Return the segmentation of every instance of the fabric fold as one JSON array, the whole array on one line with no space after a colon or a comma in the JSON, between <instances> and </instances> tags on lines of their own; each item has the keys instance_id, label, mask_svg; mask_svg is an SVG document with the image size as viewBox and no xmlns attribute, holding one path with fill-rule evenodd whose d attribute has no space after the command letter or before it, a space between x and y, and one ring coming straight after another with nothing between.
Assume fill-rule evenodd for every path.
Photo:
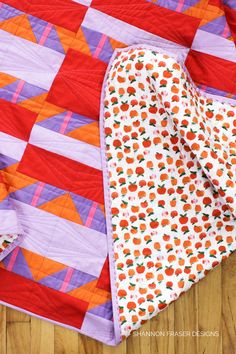
<instances>
[{"instance_id":1,"label":"fabric fold","mask_svg":"<svg viewBox=\"0 0 236 354\"><path fill-rule=\"evenodd\" d=\"M196 95L196 89L191 81L192 87L189 88L182 70L179 70L175 72L175 84L171 90L168 90L165 85L161 85L161 90L156 91L157 97L157 106L162 106L166 113L172 120L177 132L180 137L189 148L200 164L202 169L215 191L231 212L234 217L236 216L236 170L232 160L236 154L236 144L233 138L235 131L231 133L230 138L229 125L233 125L233 130L236 123L236 121L230 122L235 116L235 108L229 109L225 113L225 108L220 106L217 100L203 95ZM173 100L173 90L186 94L189 101L192 105L191 109L185 110L186 124L178 117L174 113L170 104ZM152 76L150 82L156 90L155 80ZM229 122L222 123L224 114L228 118ZM177 62L175 67L178 68Z\"/></svg>"},{"instance_id":2,"label":"fabric fold","mask_svg":"<svg viewBox=\"0 0 236 354\"><path fill-rule=\"evenodd\" d=\"M156 315L233 252L236 248L235 223L236 190L235 185L235 144L236 106L232 100L223 100L200 91L192 81L183 63L179 58L158 48L142 45L116 50L105 79L101 118L103 122L104 158L106 162L105 171L107 178L108 197L106 201L108 230L108 237L113 239L113 254L115 265L116 298L118 302L121 331L122 336L126 337L134 330L138 329L144 321Z\"/></svg>"}]
</instances>

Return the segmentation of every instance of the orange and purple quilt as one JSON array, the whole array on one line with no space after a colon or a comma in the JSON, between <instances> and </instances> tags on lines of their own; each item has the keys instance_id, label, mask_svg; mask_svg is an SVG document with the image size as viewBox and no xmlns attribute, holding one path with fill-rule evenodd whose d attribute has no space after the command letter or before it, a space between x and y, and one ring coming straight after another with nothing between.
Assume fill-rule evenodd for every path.
<instances>
[{"instance_id":1,"label":"orange and purple quilt","mask_svg":"<svg viewBox=\"0 0 236 354\"><path fill-rule=\"evenodd\" d=\"M110 345L116 345L144 322L159 313L234 251L236 247L236 8L235 0L122 0L20 0L1 0L0 5L0 268L0 303L78 331Z\"/></svg>"}]
</instances>

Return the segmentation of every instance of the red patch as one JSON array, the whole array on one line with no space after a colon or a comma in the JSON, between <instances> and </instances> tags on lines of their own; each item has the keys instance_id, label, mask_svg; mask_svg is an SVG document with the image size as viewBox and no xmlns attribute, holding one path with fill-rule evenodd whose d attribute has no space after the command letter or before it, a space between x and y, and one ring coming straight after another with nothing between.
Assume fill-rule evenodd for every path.
<instances>
[{"instance_id":1,"label":"red patch","mask_svg":"<svg viewBox=\"0 0 236 354\"><path fill-rule=\"evenodd\" d=\"M222 0L208 0L208 4L211 5L221 8L223 7Z\"/></svg>"},{"instance_id":2,"label":"red patch","mask_svg":"<svg viewBox=\"0 0 236 354\"><path fill-rule=\"evenodd\" d=\"M97 284L97 288L102 289L109 292L111 291L110 288L110 276L109 265L109 261L108 256L105 261L99 278Z\"/></svg>"},{"instance_id":3,"label":"red patch","mask_svg":"<svg viewBox=\"0 0 236 354\"><path fill-rule=\"evenodd\" d=\"M0 99L0 108L1 112L0 117L0 131L13 136L22 140L28 141L32 128L37 118L37 114L22 107L18 105L9 102L2 99Z\"/></svg>"},{"instance_id":4,"label":"red patch","mask_svg":"<svg viewBox=\"0 0 236 354\"><path fill-rule=\"evenodd\" d=\"M42 317L75 327L80 329L82 325L88 307L88 303L82 300L77 299L69 295L60 292L37 283L18 275L0 268L0 277L1 281L0 294L0 300L9 304L30 312Z\"/></svg>"},{"instance_id":5,"label":"red patch","mask_svg":"<svg viewBox=\"0 0 236 354\"><path fill-rule=\"evenodd\" d=\"M227 6L224 6L224 7L226 18L230 28L235 44L236 42L236 10L233 9Z\"/></svg>"},{"instance_id":6,"label":"red patch","mask_svg":"<svg viewBox=\"0 0 236 354\"><path fill-rule=\"evenodd\" d=\"M31 4L29 9L29 13L33 16L40 18L46 21L65 28L72 31L77 32L83 20L85 15L88 8L85 6L77 3L71 0L31 0Z\"/></svg>"},{"instance_id":7,"label":"red patch","mask_svg":"<svg viewBox=\"0 0 236 354\"><path fill-rule=\"evenodd\" d=\"M59 106L77 113L97 120L99 116L100 97L103 80L107 65L101 61L77 51L70 49L67 54L63 63L54 81L47 97L47 101Z\"/></svg>"},{"instance_id":8,"label":"red patch","mask_svg":"<svg viewBox=\"0 0 236 354\"><path fill-rule=\"evenodd\" d=\"M77 32L82 22L87 11L88 7L77 3L71 0L30 0L30 2L26 0L4 0L3 2L11 6L29 14L36 17L56 25L63 27L73 32Z\"/></svg>"},{"instance_id":9,"label":"red patch","mask_svg":"<svg viewBox=\"0 0 236 354\"><path fill-rule=\"evenodd\" d=\"M91 7L95 8L104 13L151 33L167 39L184 46L191 47L191 45L201 20L193 17L164 8L144 0L122 0L124 1L116 0L93 0L91 6Z\"/></svg>"},{"instance_id":10,"label":"red patch","mask_svg":"<svg viewBox=\"0 0 236 354\"><path fill-rule=\"evenodd\" d=\"M190 50L186 60L185 64L189 71L192 78L196 83L208 86L220 90L231 93L236 93L235 83L236 63L226 60L207 54L199 52L194 50Z\"/></svg>"},{"instance_id":11,"label":"red patch","mask_svg":"<svg viewBox=\"0 0 236 354\"><path fill-rule=\"evenodd\" d=\"M1 2L6 4L10 6L20 10L24 12L27 12L29 8L30 5L28 0L1 0Z\"/></svg>"},{"instance_id":12,"label":"red patch","mask_svg":"<svg viewBox=\"0 0 236 354\"><path fill-rule=\"evenodd\" d=\"M18 171L38 180L57 187L69 192L69 191L94 201L102 204L104 203L103 190L103 184L102 173L101 171L57 154L32 145L28 144L26 148L22 159L19 165Z\"/></svg>"}]
</instances>

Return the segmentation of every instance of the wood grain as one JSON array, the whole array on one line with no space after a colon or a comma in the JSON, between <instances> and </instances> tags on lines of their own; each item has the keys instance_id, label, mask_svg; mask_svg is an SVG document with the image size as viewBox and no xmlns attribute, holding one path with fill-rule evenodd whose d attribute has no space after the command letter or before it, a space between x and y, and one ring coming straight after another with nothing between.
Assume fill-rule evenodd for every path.
<instances>
[{"instance_id":1,"label":"wood grain","mask_svg":"<svg viewBox=\"0 0 236 354\"><path fill-rule=\"evenodd\" d=\"M134 334L115 348L104 345L94 340L70 330L57 326L0 305L0 354L128 354L183 354L187 353L196 354L236 354L236 253L225 261L185 294L154 318L143 326L138 335ZM208 332L218 332L217 336L196 335L197 331ZM191 332L183 336L177 334L182 331Z\"/></svg>"}]
</instances>

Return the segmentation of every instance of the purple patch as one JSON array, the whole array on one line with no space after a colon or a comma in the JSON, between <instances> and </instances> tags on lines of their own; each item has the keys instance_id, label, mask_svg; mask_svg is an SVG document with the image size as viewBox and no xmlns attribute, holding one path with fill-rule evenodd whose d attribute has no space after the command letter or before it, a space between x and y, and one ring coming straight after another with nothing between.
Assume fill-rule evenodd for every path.
<instances>
[{"instance_id":1,"label":"purple patch","mask_svg":"<svg viewBox=\"0 0 236 354\"><path fill-rule=\"evenodd\" d=\"M88 312L97 316L100 317L104 318L108 320L112 320L112 301L109 301L104 304L98 306L88 311Z\"/></svg>"},{"instance_id":2,"label":"purple patch","mask_svg":"<svg viewBox=\"0 0 236 354\"><path fill-rule=\"evenodd\" d=\"M12 83L1 88L0 89L0 98L4 99L8 101L11 101L13 97L14 93L15 93L18 86L19 80L17 80Z\"/></svg>"},{"instance_id":3,"label":"purple patch","mask_svg":"<svg viewBox=\"0 0 236 354\"><path fill-rule=\"evenodd\" d=\"M77 195L73 193L70 193L72 199L81 218L83 222L83 224L86 222L90 209L93 203L92 201Z\"/></svg>"},{"instance_id":4,"label":"purple patch","mask_svg":"<svg viewBox=\"0 0 236 354\"><path fill-rule=\"evenodd\" d=\"M21 249L19 247L19 251L16 257L13 267L11 271L17 274L25 277L29 279L33 280L33 277L31 272L24 257ZM4 258L3 262L6 268L7 268L9 263L11 259L12 254L10 253L9 255Z\"/></svg>"},{"instance_id":5,"label":"purple patch","mask_svg":"<svg viewBox=\"0 0 236 354\"><path fill-rule=\"evenodd\" d=\"M200 27L202 31L203 30L217 35L222 35L225 29L225 26L228 26L226 20L225 16L222 16ZM231 36L230 31L230 29L228 29L229 38Z\"/></svg>"},{"instance_id":6,"label":"purple patch","mask_svg":"<svg viewBox=\"0 0 236 354\"><path fill-rule=\"evenodd\" d=\"M234 0L223 0L224 4L224 5L228 6L228 7L236 10L236 1Z\"/></svg>"},{"instance_id":7,"label":"purple patch","mask_svg":"<svg viewBox=\"0 0 236 354\"><path fill-rule=\"evenodd\" d=\"M58 188L51 185L45 184L42 190L38 199L37 206L41 206L46 203L53 200L54 199L59 197L66 193L66 192ZM38 184L37 185L38 187Z\"/></svg>"},{"instance_id":8,"label":"purple patch","mask_svg":"<svg viewBox=\"0 0 236 354\"><path fill-rule=\"evenodd\" d=\"M18 200L27 204L31 204L36 191L39 185L39 182L33 184L21 189L11 193L11 197L14 199ZM39 206L58 197L59 196L65 194L65 192L64 191L53 186L47 185L45 185L37 201L36 207L37 206Z\"/></svg>"},{"instance_id":9,"label":"purple patch","mask_svg":"<svg viewBox=\"0 0 236 354\"><path fill-rule=\"evenodd\" d=\"M0 202L0 210L12 210L13 208L11 203L9 199L10 198L4 198L6 199L2 199L4 200Z\"/></svg>"},{"instance_id":10,"label":"purple patch","mask_svg":"<svg viewBox=\"0 0 236 354\"><path fill-rule=\"evenodd\" d=\"M48 36L48 37L45 42L44 45L48 47L64 54L65 54L64 48L62 46L60 40L56 31L55 27L53 26Z\"/></svg>"},{"instance_id":11,"label":"purple patch","mask_svg":"<svg viewBox=\"0 0 236 354\"><path fill-rule=\"evenodd\" d=\"M110 59L114 51L110 43L109 38L107 38L103 47L98 57L100 57L98 58L105 62L109 62Z\"/></svg>"},{"instance_id":12,"label":"purple patch","mask_svg":"<svg viewBox=\"0 0 236 354\"><path fill-rule=\"evenodd\" d=\"M9 20L7 19L13 18L22 14L24 13L21 11L9 6L5 4L4 3L0 9L0 21Z\"/></svg>"},{"instance_id":13,"label":"purple patch","mask_svg":"<svg viewBox=\"0 0 236 354\"><path fill-rule=\"evenodd\" d=\"M106 229L106 223L105 216L99 205L98 206L96 209L96 211L90 227L99 231L102 233L106 234L107 230Z\"/></svg>"},{"instance_id":14,"label":"purple patch","mask_svg":"<svg viewBox=\"0 0 236 354\"><path fill-rule=\"evenodd\" d=\"M37 187L37 183L35 183L31 185L21 189L15 191L10 194L11 198L27 204L30 204L32 200L32 197L35 193Z\"/></svg>"},{"instance_id":15,"label":"purple patch","mask_svg":"<svg viewBox=\"0 0 236 354\"><path fill-rule=\"evenodd\" d=\"M69 292L86 284L98 278L95 277L87 273L82 272L76 269L73 269L73 272L69 283L66 289L66 292Z\"/></svg>"},{"instance_id":16,"label":"purple patch","mask_svg":"<svg viewBox=\"0 0 236 354\"><path fill-rule=\"evenodd\" d=\"M74 203L84 225L86 223L89 213L93 203L92 201L84 198L80 196L70 193L71 196ZM105 234L106 232L106 222L105 217L98 205L91 224L89 227L98 231Z\"/></svg>"},{"instance_id":17,"label":"purple patch","mask_svg":"<svg viewBox=\"0 0 236 354\"><path fill-rule=\"evenodd\" d=\"M95 121L89 118L88 117L73 113L69 123L67 126L65 133L66 134L70 133L70 132L75 130L83 126L94 122Z\"/></svg>"},{"instance_id":18,"label":"purple patch","mask_svg":"<svg viewBox=\"0 0 236 354\"><path fill-rule=\"evenodd\" d=\"M13 93L12 95L12 92L9 91L4 89L0 89L0 98L5 100L7 101L11 101L12 97Z\"/></svg>"},{"instance_id":19,"label":"purple patch","mask_svg":"<svg viewBox=\"0 0 236 354\"><path fill-rule=\"evenodd\" d=\"M52 117L46 119L36 123L37 125L41 126L50 130L52 130L56 132L59 132L65 116L66 114L66 112L65 112Z\"/></svg>"},{"instance_id":20,"label":"purple patch","mask_svg":"<svg viewBox=\"0 0 236 354\"><path fill-rule=\"evenodd\" d=\"M43 33L44 33L45 29L48 24L49 23L41 19L35 17L31 15L28 15L28 18L30 22L32 30L34 34L37 41L38 42L39 42L41 38Z\"/></svg>"},{"instance_id":21,"label":"purple patch","mask_svg":"<svg viewBox=\"0 0 236 354\"><path fill-rule=\"evenodd\" d=\"M12 165L18 162L16 161L18 160L15 160L7 156L0 154L0 170Z\"/></svg>"},{"instance_id":22,"label":"purple patch","mask_svg":"<svg viewBox=\"0 0 236 354\"><path fill-rule=\"evenodd\" d=\"M60 271L50 275L46 276L38 282L41 284L47 286L56 290L60 290L61 286L62 286L63 280L67 272L67 269L64 269Z\"/></svg>"},{"instance_id":23,"label":"purple patch","mask_svg":"<svg viewBox=\"0 0 236 354\"><path fill-rule=\"evenodd\" d=\"M177 0L157 0L159 1L155 4L157 5L174 11L183 12L189 8L193 6L199 2L199 0L187 0L183 1L183 4L180 3L180 8L179 5L179 1ZM146 1L154 3L153 2L152 0L148 0Z\"/></svg>"},{"instance_id":24,"label":"purple patch","mask_svg":"<svg viewBox=\"0 0 236 354\"><path fill-rule=\"evenodd\" d=\"M101 33L94 31L85 27L81 26L81 28L85 37L87 43L88 43L91 52L93 55L101 39L102 35Z\"/></svg>"},{"instance_id":25,"label":"purple patch","mask_svg":"<svg viewBox=\"0 0 236 354\"><path fill-rule=\"evenodd\" d=\"M51 130L58 132L60 132L62 126L65 118L68 113L67 111L46 119L40 122L36 123L38 125ZM67 126L65 131L65 135L72 131L79 128L84 125L89 124L94 121L93 120L84 116L73 113Z\"/></svg>"},{"instance_id":26,"label":"purple patch","mask_svg":"<svg viewBox=\"0 0 236 354\"><path fill-rule=\"evenodd\" d=\"M17 103L21 102L22 101L39 95L47 92L47 91L43 89L25 82L23 87L17 99ZM19 84L19 80L17 80L12 83L1 88L0 89L0 98L4 99L11 102L14 95L17 90Z\"/></svg>"},{"instance_id":27,"label":"purple patch","mask_svg":"<svg viewBox=\"0 0 236 354\"><path fill-rule=\"evenodd\" d=\"M100 41L103 35L103 34L92 30L82 26L82 30L90 49L90 50L93 56L99 46ZM101 49L101 51L98 56L102 61L107 62L109 61L114 51L109 41L109 38L107 38L104 45Z\"/></svg>"},{"instance_id":28,"label":"purple patch","mask_svg":"<svg viewBox=\"0 0 236 354\"><path fill-rule=\"evenodd\" d=\"M39 43L41 39L46 27L48 26L48 22L45 21L35 17L31 15L28 15L29 21L30 21L33 32L37 41L37 43ZM56 51L60 52L64 54L65 53L60 41L60 40L57 34L55 27L53 26L50 31L47 38L43 44L43 45L52 49Z\"/></svg>"},{"instance_id":29,"label":"purple patch","mask_svg":"<svg viewBox=\"0 0 236 354\"><path fill-rule=\"evenodd\" d=\"M69 292L84 285L85 284L96 279L97 278L93 276L75 269L73 269L72 277L71 278L69 282L66 286L66 292ZM64 282L69 268L66 268L60 271L49 275L40 280L39 283L47 286L52 288L56 290L60 290L63 285Z\"/></svg>"},{"instance_id":30,"label":"purple patch","mask_svg":"<svg viewBox=\"0 0 236 354\"><path fill-rule=\"evenodd\" d=\"M210 87L204 87L203 89L202 85L198 85L199 88L204 91L214 95L226 97L229 97L229 96L228 92L227 92L220 90ZM236 95L231 95L230 94L230 98L235 99L236 99Z\"/></svg>"},{"instance_id":31,"label":"purple patch","mask_svg":"<svg viewBox=\"0 0 236 354\"><path fill-rule=\"evenodd\" d=\"M176 1L168 0L159 0L157 5L163 7L167 8L171 10L175 10L177 5L176 6ZM153 4L152 0L148 0L148 2L152 2Z\"/></svg>"},{"instance_id":32,"label":"purple patch","mask_svg":"<svg viewBox=\"0 0 236 354\"><path fill-rule=\"evenodd\" d=\"M25 82L24 87L23 85L22 91L21 91L18 99L17 102L20 102L26 99L33 97L35 97L47 92L47 90L43 89Z\"/></svg>"}]
</instances>

